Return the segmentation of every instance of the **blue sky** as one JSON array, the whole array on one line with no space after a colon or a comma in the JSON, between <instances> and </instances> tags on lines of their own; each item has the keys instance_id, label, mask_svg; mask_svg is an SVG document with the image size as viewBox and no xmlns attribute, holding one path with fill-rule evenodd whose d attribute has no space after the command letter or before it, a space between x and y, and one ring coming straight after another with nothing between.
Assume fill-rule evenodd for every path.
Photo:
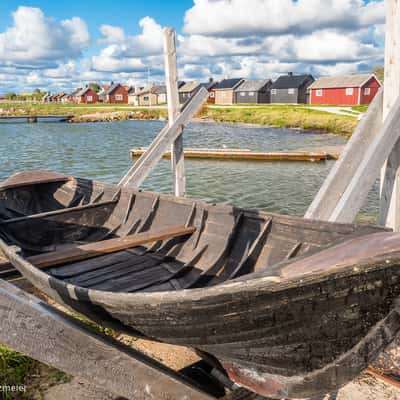
<instances>
[{"instance_id":1,"label":"blue sky","mask_svg":"<svg viewBox=\"0 0 400 400\"><path fill-rule=\"evenodd\" d=\"M92 81L103 83L114 81L130 84L146 84L149 70L152 82L163 82L162 27L174 26L178 35L179 75L182 80L204 80L211 76L220 79L225 77L272 78L289 71L297 73L311 73L317 76L366 72L383 63L384 19L383 0L202 0L143 1L101 0L94 1L74 0L65 1L35 0L18 1L0 0L0 93L10 91L25 92L38 87L54 91L67 91Z\"/></svg>"}]
</instances>

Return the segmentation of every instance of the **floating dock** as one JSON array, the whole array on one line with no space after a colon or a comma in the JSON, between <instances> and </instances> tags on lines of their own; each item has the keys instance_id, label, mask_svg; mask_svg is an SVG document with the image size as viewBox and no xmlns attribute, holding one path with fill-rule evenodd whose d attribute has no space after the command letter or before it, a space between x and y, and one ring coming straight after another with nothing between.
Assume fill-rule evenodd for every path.
<instances>
[{"instance_id":1,"label":"floating dock","mask_svg":"<svg viewBox=\"0 0 400 400\"><path fill-rule=\"evenodd\" d=\"M300 151L264 152L255 152L248 149L216 149L194 148L189 148L184 151L184 158L211 159L218 159L244 161L252 160L255 161L305 161L318 162L330 159L337 159L339 155L326 152ZM132 159L139 157L144 154L147 148L135 148L130 151ZM167 152L162 156L165 158L171 158L171 153Z\"/></svg>"},{"instance_id":2,"label":"floating dock","mask_svg":"<svg viewBox=\"0 0 400 400\"><path fill-rule=\"evenodd\" d=\"M73 118L73 115L23 115L19 116L0 116L0 122L17 121L18 123L18 120L23 120L20 122L36 123L41 121L39 120L54 120L54 122L65 122Z\"/></svg>"}]
</instances>

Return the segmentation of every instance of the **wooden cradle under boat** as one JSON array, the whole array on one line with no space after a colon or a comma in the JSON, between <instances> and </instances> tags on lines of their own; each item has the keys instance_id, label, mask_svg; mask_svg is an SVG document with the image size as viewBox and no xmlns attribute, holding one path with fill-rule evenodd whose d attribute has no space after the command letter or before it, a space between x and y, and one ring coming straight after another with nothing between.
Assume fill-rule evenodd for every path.
<instances>
[{"instance_id":1,"label":"wooden cradle under boat","mask_svg":"<svg viewBox=\"0 0 400 400\"><path fill-rule=\"evenodd\" d=\"M0 186L0 247L15 268L39 289L60 303L104 325L165 342L194 348L235 382L259 394L276 398L306 397L336 389L349 381L367 366L391 341L400 329L400 313L396 299L400 294L400 235L372 226L329 223L273 214L134 190L45 171L16 174ZM0 268L4 272L11 266L4 263Z\"/></svg>"}]
</instances>

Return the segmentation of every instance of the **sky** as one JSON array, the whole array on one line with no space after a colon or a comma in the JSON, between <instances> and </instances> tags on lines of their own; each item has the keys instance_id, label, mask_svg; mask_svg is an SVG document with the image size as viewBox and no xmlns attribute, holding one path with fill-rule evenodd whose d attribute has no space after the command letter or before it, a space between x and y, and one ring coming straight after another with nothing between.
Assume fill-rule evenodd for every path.
<instances>
[{"instance_id":1,"label":"sky","mask_svg":"<svg viewBox=\"0 0 400 400\"><path fill-rule=\"evenodd\" d=\"M12 92L25 93L38 88L53 92L68 91L92 82L106 84L112 81L134 86L152 83L162 83L164 75L162 40L163 27L170 26L175 28L177 36L179 79L187 81L230 78L273 79L288 72L313 74L317 76L370 72L375 66L382 65L384 52L385 10L383 0L155 0L66 0L27 0L23 2L11 0L0 0L0 93Z\"/></svg>"}]
</instances>

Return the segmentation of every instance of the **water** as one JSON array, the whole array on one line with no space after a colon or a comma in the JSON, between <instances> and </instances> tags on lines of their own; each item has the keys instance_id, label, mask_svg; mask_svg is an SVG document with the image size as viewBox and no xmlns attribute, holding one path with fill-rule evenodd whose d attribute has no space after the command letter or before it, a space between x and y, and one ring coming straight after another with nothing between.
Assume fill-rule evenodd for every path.
<instances>
[{"instance_id":1,"label":"water","mask_svg":"<svg viewBox=\"0 0 400 400\"><path fill-rule=\"evenodd\" d=\"M110 123L65 124L55 123L25 124L0 124L0 180L4 179L16 171L27 169L49 169L80 177L86 177L116 184L132 164L129 155L130 148L147 146L164 125L162 121L122 121ZM185 163L188 196L203 199L209 202L225 202L244 207L257 208L272 212L293 215L303 215L333 164L333 160L321 163L301 162L254 162L240 161L194 160L188 159ZM290 130L228 124L194 123L185 129L185 146L217 148L224 146L231 148L246 148L259 151L273 151L342 144L346 141L339 136ZM143 185L143 189L168 193L172 191L172 180L169 160L162 160ZM369 220L378 214L378 185L376 184L369 196L367 203L360 216Z\"/></svg>"}]
</instances>

